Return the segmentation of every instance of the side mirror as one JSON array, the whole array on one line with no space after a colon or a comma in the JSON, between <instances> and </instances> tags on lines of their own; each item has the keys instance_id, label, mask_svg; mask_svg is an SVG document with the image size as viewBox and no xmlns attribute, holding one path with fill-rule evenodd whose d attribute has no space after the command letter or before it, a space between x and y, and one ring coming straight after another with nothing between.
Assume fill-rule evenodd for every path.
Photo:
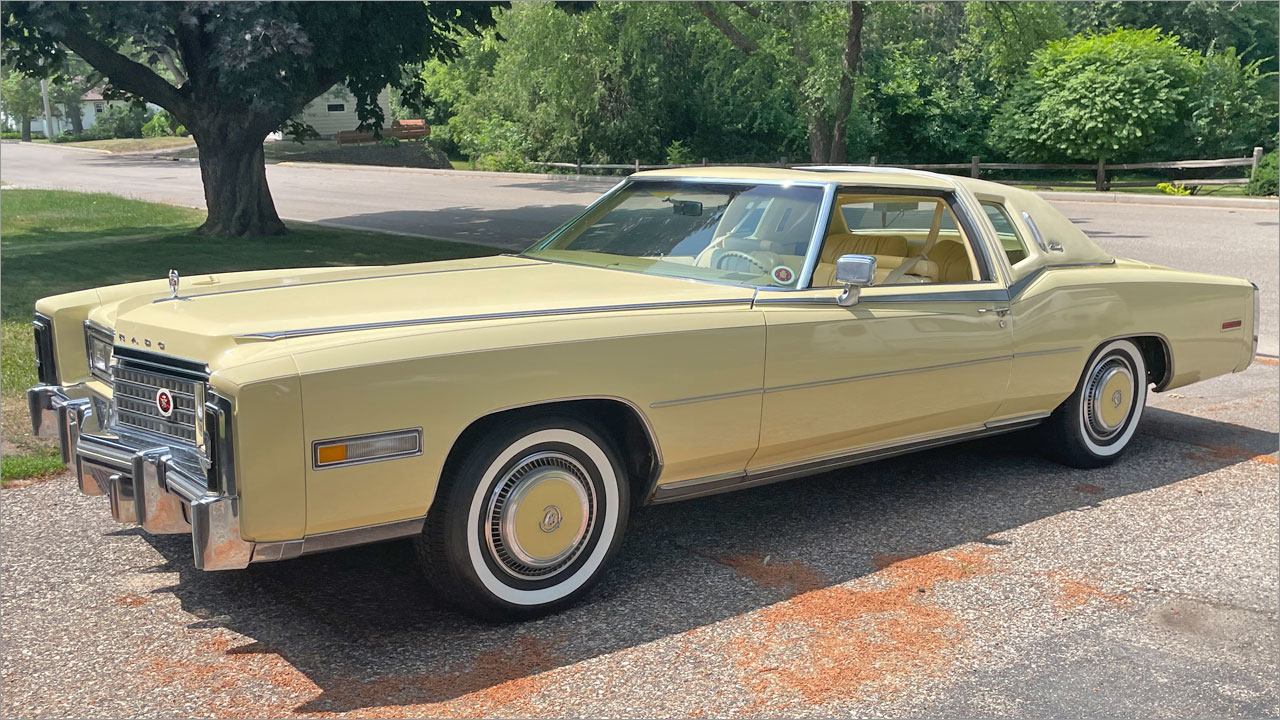
<instances>
[{"instance_id":1,"label":"side mirror","mask_svg":"<svg viewBox=\"0 0 1280 720\"><path fill-rule=\"evenodd\" d=\"M841 256L837 259L835 267L835 279L844 289L837 301L841 307L851 307L858 303L861 288L873 285L875 278L876 260L873 256L849 254Z\"/></svg>"}]
</instances>

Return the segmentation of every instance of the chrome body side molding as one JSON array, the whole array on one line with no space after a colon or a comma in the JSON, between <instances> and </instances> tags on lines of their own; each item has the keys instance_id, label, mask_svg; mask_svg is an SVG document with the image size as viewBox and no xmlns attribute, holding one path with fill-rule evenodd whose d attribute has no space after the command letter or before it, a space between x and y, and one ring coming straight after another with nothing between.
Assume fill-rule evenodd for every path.
<instances>
[{"instance_id":1,"label":"chrome body side molding","mask_svg":"<svg viewBox=\"0 0 1280 720\"><path fill-rule=\"evenodd\" d=\"M425 516L344 530L308 535L299 540L256 543L253 550L251 562L267 562L291 559L299 556L348 547L414 536L421 533L425 522Z\"/></svg>"},{"instance_id":2,"label":"chrome body side molding","mask_svg":"<svg viewBox=\"0 0 1280 720\"><path fill-rule=\"evenodd\" d=\"M656 486L648 500L650 505L707 496L735 490L750 488L799 477L808 476L887 458L988 436L1010 432L1035 426L1048 415L1038 414L989 423L979 427L917 438L906 442L876 446L831 456L737 473L682 481Z\"/></svg>"}]
</instances>

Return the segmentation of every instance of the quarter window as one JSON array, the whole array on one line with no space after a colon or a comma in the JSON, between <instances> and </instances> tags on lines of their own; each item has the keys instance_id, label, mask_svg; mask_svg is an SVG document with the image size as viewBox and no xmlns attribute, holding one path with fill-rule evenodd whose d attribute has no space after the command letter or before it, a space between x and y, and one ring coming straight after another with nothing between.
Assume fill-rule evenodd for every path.
<instances>
[{"instance_id":1,"label":"quarter window","mask_svg":"<svg viewBox=\"0 0 1280 720\"><path fill-rule=\"evenodd\" d=\"M1003 205L991 202L982 202L981 205L996 231L1006 255L1011 265L1016 264L1027 258L1028 253L1026 243Z\"/></svg>"},{"instance_id":2,"label":"quarter window","mask_svg":"<svg viewBox=\"0 0 1280 720\"><path fill-rule=\"evenodd\" d=\"M345 103L331 103L327 105L327 112L345 112Z\"/></svg>"}]
</instances>

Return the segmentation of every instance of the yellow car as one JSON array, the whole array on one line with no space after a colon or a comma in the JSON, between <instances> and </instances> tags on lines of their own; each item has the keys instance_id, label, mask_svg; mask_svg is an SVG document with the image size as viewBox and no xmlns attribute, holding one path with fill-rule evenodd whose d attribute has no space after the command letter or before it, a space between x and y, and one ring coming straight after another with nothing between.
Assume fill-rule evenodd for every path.
<instances>
[{"instance_id":1,"label":"yellow car","mask_svg":"<svg viewBox=\"0 0 1280 720\"><path fill-rule=\"evenodd\" d=\"M84 493L108 496L113 517L155 533L191 533L196 568L222 570L390 538L415 537L423 566L444 597L485 618L520 618L551 612L581 597L600 576L619 544L632 507L750 487L963 440L1040 425L1048 448L1070 466L1095 467L1114 461L1131 442L1148 394L1247 368L1256 347L1257 293L1251 283L1112 258L1036 194L978 180L871 167L798 169L706 168L637 173L522 254L388 267L313 268L164 278L43 298L35 306L40 385L28 391L33 425L39 435L57 436Z\"/></svg>"}]
</instances>

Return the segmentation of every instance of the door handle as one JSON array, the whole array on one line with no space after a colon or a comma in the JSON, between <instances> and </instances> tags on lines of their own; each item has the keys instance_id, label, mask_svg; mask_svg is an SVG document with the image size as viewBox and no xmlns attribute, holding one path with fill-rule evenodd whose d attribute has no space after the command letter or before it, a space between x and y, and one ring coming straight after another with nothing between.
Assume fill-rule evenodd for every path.
<instances>
[{"instance_id":1,"label":"door handle","mask_svg":"<svg viewBox=\"0 0 1280 720\"><path fill-rule=\"evenodd\" d=\"M1005 307L985 308L978 308L978 313L982 314L985 313L994 312L999 317L1007 316L1011 311L1011 307L1003 306Z\"/></svg>"}]
</instances>

